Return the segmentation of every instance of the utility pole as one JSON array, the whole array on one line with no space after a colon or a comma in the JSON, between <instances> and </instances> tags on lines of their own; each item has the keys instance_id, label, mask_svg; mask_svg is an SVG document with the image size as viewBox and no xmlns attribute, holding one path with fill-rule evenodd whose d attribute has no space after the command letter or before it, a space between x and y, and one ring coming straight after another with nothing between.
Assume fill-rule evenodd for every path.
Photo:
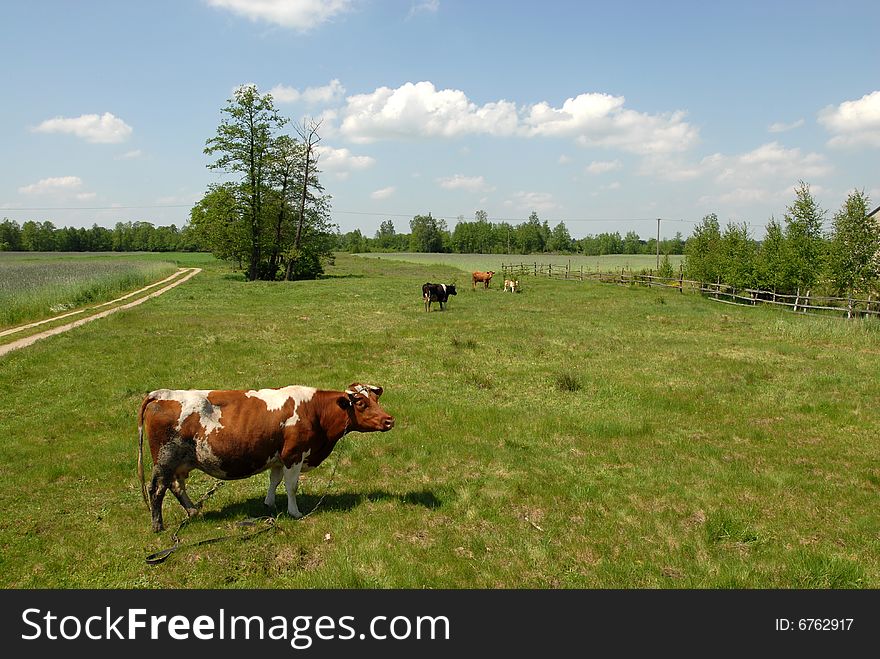
<instances>
[{"instance_id":1,"label":"utility pole","mask_svg":"<svg viewBox=\"0 0 880 659\"><path fill-rule=\"evenodd\" d=\"M656 267L659 272L660 260L660 223L661 219L657 217L657 233L656 256Z\"/></svg>"}]
</instances>

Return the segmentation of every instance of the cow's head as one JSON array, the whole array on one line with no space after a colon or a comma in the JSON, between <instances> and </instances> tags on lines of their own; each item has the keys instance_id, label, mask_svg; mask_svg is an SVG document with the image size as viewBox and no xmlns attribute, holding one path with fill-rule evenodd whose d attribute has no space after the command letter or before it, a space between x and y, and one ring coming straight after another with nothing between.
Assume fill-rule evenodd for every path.
<instances>
[{"instance_id":1,"label":"cow's head","mask_svg":"<svg viewBox=\"0 0 880 659\"><path fill-rule=\"evenodd\" d=\"M448 295L457 295L457 293L455 288L455 284L450 284L446 286L446 291Z\"/></svg>"},{"instance_id":2,"label":"cow's head","mask_svg":"<svg viewBox=\"0 0 880 659\"><path fill-rule=\"evenodd\" d=\"M355 430L360 432L385 431L391 430L394 426L394 418L383 409L379 402L379 398L383 392L383 387L357 383L353 383L344 391L347 397L340 402L347 409L350 419L349 430Z\"/></svg>"}]
</instances>

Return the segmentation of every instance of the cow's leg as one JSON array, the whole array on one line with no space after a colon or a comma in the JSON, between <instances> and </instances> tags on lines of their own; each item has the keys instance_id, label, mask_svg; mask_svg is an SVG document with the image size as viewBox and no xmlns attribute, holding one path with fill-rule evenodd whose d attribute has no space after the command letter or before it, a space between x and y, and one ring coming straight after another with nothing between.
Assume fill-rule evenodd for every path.
<instances>
[{"instance_id":1,"label":"cow's leg","mask_svg":"<svg viewBox=\"0 0 880 659\"><path fill-rule=\"evenodd\" d=\"M177 482L178 473L187 473L187 465L195 464L195 450L193 444L177 438L162 445L155 459L149 491L153 526L155 532L163 531L162 506L166 491L170 488L188 513L190 508L194 508L185 491Z\"/></svg>"},{"instance_id":2,"label":"cow's leg","mask_svg":"<svg viewBox=\"0 0 880 659\"><path fill-rule=\"evenodd\" d=\"M280 464L271 468L267 495L264 501L265 505L274 509L275 505L276 491L283 478L284 472L283 466Z\"/></svg>"},{"instance_id":3,"label":"cow's leg","mask_svg":"<svg viewBox=\"0 0 880 659\"><path fill-rule=\"evenodd\" d=\"M187 476L186 474L178 473L176 478L170 484L170 489L190 517L198 514L199 510L197 506L191 500L186 490L185 483Z\"/></svg>"},{"instance_id":4,"label":"cow's leg","mask_svg":"<svg viewBox=\"0 0 880 659\"><path fill-rule=\"evenodd\" d=\"M151 511L153 532L161 532L164 528L162 516L162 505L165 493L168 487L167 474L163 474L163 470L156 465L153 470L149 490L149 495Z\"/></svg>"},{"instance_id":5,"label":"cow's leg","mask_svg":"<svg viewBox=\"0 0 880 659\"><path fill-rule=\"evenodd\" d=\"M295 464L289 468L285 467L283 476L288 498L288 513L293 517L297 519L304 517L298 508L295 497L301 470L303 463L302 458L299 463Z\"/></svg>"}]
</instances>

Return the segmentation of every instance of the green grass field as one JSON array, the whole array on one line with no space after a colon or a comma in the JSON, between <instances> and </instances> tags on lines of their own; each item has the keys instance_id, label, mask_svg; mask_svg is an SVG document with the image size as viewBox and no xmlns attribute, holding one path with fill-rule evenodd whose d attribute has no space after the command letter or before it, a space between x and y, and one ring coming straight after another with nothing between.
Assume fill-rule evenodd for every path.
<instances>
[{"instance_id":1,"label":"green grass field","mask_svg":"<svg viewBox=\"0 0 880 659\"><path fill-rule=\"evenodd\" d=\"M459 269L394 261L341 256L321 281L251 284L217 266L155 300L0 358L0 586L7 588L301 588L865 588L880 587L880 419L880 323L797 316L771 309L730 307L700 297L596 283L527 279L520 295L463 288L444 311L423 312L421 283L462 276ZM300 384L340 390L354 380L384 385L383 405L398 421L387 434L349 435L324 465L303 477L298 501L309 512L324 492L334 462L340 460L334 483L319 511L300 522L281 516L276 529L254 538L181 549L160 566L148 566L143 557L172 544L169 531L153 535L136 476L136 412L145 392L158 388L249 388ZM244 517L263 515L267 473L225 484L181 534L184 543L232 532ZM169 529L183 518L183 511L170 495L164 513ZM206 491L213 481L197 471L189 481L194 497Z\"/></svg>"}]
</instances>

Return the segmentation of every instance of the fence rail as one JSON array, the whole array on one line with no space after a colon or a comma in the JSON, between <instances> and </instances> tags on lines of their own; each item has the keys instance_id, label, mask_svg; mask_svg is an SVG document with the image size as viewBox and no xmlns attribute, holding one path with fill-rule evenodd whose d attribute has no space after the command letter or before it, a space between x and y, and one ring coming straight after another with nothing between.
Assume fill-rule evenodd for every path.
<instances>
[{"instance_id":1,"label":"fence rail","mask_svg":"<svg viewBox=\"0 0 880 659\"><path fill-rule=\"evenodd\" d=\"M684 279L682 274L673 278L660 277L650 273L638 273L622 270L618 272L603 272L584 270L583 266L574 270L569 264L559 265L521 262L501 265L503 279L514 279L524 276L545 277L576 281L591 280L628 286L637 285L673 289L681 293L701 294L719 302L744 306L753 306L767 304L787 308L794 312L844 314L847 318L880 316L880 299L843 297L813 296L809 290L804 293L798 290L796 294L784 294L773 291L746 288L741 290L722 283L702 282Z\"/></svg>"}]
</instances>

